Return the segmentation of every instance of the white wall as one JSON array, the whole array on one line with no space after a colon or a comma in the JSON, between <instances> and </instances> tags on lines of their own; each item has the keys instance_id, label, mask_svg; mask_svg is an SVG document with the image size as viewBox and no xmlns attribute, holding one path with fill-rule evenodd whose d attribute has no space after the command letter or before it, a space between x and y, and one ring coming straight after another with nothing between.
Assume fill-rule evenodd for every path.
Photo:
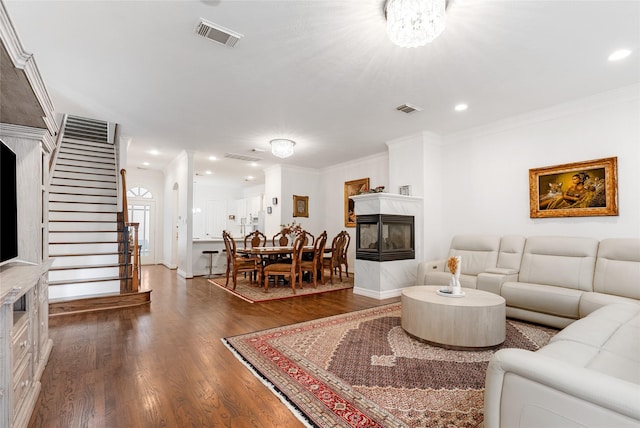
<instances>
[{"instance_id":1,"label":"white wall","mask_svg":"<svg viewBox=\"0 0 640 428\"><path fill-rule=\"evenodd\" d=\"M351 236L352 242L349 248L348 258L351 272L355 264L355 228L346 228L344 216L344 182L368 177L370 181L370 187L384 186L388 188L389 178L389 153L381 153L336 165L322 170L323 210L322 220L327 231L329 246L333 237L341 230L347 230Z\"/></svg>"},{"instance_id":2,"label":"white wall","mask_svg":"<svg viewBox=\"0 0 640 428\"><path fill-rule=\"evenodd\" d=\"M191 257L193 248L190 244L192 239L192 215L191 211L193 204L193 154L184 151L169 164L165 171L164 192L165 192L164 231L166 238L164 242L163 263L168 266L173 267L172 248L175 242L175 237L177 232L177 263L178 274L187 278L192 277ZM177 211L177 220L174 225L173 213ZM175 197L177 191L177 200Z\"/></svg>"},{"instance_id":3,"label":"white wall","mask_svg":"<svg viewBox=\"0 0 640 428\"><path fill-rule=\"evenodd\" d=\"M599 238L614 237L640 237L640 91L637 85L507 120L446 138L441 157L442 168L440 180L424 184L443 189L442 196L430 202L443 205L443 222L425 230L425 241L429 240L428 234L443 230L439 253L430 255L441 257L445 252L453 235L469 233L582 236ZM618 185L619 217L583 217L530 219L528 169L618 156Z\"/></svg>"}]
</instances>

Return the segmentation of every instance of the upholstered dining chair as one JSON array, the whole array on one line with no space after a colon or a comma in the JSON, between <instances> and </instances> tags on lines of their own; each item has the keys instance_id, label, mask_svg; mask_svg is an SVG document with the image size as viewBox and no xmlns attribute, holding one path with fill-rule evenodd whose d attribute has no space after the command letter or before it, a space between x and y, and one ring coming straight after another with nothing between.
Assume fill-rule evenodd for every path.
<instances>
[{"instance_id":1,"label":"upholstered dining chair","mask_svg":"<svg viewBox=\"0 0 640 428\"><path fill-rule=\"evenodd\" d=\"M321 277L321 283L325 284L324 277L323 260L325 244L326 246L327 234L324 230L323 233L319 235L314 244L313 254L311 260L302 259L299 265L299 275L301 276L303 272L309 272L310 277L313 281L314 288L317 288L317 278L319 274Z\"/></svg>"},{"instance_id":2,"label":"upholstered dining chair","mask_svg":"<svg viewBox=\"0 0 640 428\"><path fill-rule=\"evenodd\" d=\"M242 257L237 255L235 241L229 232L223 230L223 236L227 257L226 279L225 286L226 288L228 286L230 274L232 275L233 283L233 289L236 290L238 272L250 272L250 281L253 282L254 275L258 281L257 274L259 271L259 259Z\"/></svg>"},{"instance_id":3,"label":"upholstered dining chair","mask_svg":"<svg viewBox=\"0 0 640 428\"><path fill-rule=\"evenodd\" d=\"M305 233L301 232L295 239L293 245L291 263L279 262L268 264L263 268L264 291L268 293L269 276L279 276L288 277L294 295L296 292L296 287L295 283L299 272L299 265L303 251L305 237ZM300 288L302 288L301 279L300 277Z\"/></svg>"},{"instance_id":4,"label":"upholstered dining chair","mask_svg":"<svg viewBox=\"0 0 640 428\"><path fill-rule=\"evenodd\" d=\"M334 272L337 268L339 272L340 282L342 280L341 260L344 249L346 242L346 238L343 232L340 232L333 238L331 246L331 253L322 259L322 266L323 270L328 268L330 272L330 283L333 284L333 278Z\"/></svg>"}]
</instances>

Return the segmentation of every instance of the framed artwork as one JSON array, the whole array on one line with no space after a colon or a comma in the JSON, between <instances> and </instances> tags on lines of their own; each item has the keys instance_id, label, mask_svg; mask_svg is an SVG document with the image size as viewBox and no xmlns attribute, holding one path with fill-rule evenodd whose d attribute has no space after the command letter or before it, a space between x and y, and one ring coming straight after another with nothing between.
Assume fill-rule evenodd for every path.
<instances>
[{"instance_id":1,"label":"framed artwork","mask_svg":"<svg viewBox=\"0 0 640 428\"><path fill-rule=\"evenodd\" d=\"M308 206L309 196L303 196L293 195L293 217L309 217Z\"/></svg>"},{"instance_id":2,"label":"framed artwork","mask_svg":"<svg viewBox=\"0 0 640 428\"><path fill-rule=\"evenodd\" d=\"M273 207L269 206L267 208L267 214L272 214L272 208Z\"/></svg>"},{"instance_id":3,"label":"framed artwork","mask_svg":"<svg viewBox=\"0 0 640 428\"><path fill-rule=\"evenodd\" d=\"M530 218L564 217L593 216L618 216L617 195L617 157L606 158L539 168L529 170Z\"/></svg>"},{"instance_id":4,"label":"framed artwork","mask_svg":"<svg viewBox=\"0 0 640 428\"><path fill-rule=\"evenodd\" d=\"M411 186L409 185L399 186L399 194L402 195L411 196Z\"/></svg>"},{"instance_id":5,"label":"framed artwork","mask_svg":"<svg viewBox=\"0 0 640 428\"><path fill-rule=\"evenodd\" d=\"M363 178L361 179L344 182L344 204L345 226L348 227L355 227L356 223L355 204L351 196L353 196L369 190L369 178Z\"/></svg>"}]
</instances>

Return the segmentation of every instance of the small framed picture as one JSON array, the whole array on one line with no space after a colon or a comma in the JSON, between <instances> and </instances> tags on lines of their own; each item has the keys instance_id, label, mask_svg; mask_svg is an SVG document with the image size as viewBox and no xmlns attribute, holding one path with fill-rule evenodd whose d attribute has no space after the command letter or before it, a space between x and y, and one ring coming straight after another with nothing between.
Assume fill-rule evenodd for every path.
<instances>
[{"instance_id":1,"label":"small framed picture","mask_svg":"<svg viewBox=\"0 0 640 428\"><path fill-rule=\"evenodd\" d=\"M399 194L402 195L411 196L411 186L409 185L404 185L399 187Z\"/></svg>"},{"instance_id":2,"label":"small framed picture","mask_svg":"<svg viewBox=\"0 0 640 428\"><path fill-rule=\"evenodd\" d=\"M272 199L272 203L273 205L277 205L278 201L278 198L277 197L273 197Z\"/></svg>"},{"instance_id":3,"label":"small framed picture","mask_svg":"<svg viewBox=\"0 0 640 428\"><path fill-rule=\"evenodd\" d=\"M293 195L293 217L309 217L309 197L305 196Z\"/></svg>"},{"instance_id":4,"label":"small framed picture","mask_svg":"<svg viewBox=\"0 0 640 428\"><path fill-rule=\"evenodd\" d=\"M266 210L267 214L272 214L272 207L270 206L268 206Z\"/></svg>"},{"instance_id":5,"label":"small framed picture","mask_svg":"<svg viewBox=\"0 0 640 428\"><path fill-rule=\"evenodd\" d=\"M228 220L230 220L234 221L235 219L235 215L229 215L228 218Z\"/></svg>"}]
</instances>

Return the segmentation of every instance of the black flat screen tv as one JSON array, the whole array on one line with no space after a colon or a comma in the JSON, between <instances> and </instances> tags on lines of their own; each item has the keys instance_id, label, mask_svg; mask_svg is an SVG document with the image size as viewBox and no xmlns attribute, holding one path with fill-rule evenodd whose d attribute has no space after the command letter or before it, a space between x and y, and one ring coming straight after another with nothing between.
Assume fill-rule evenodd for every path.
<instances>
[{"instance_id":1,"label":"black flat screen tv","mask_svg":"<svg viewBox=\"0 0 640 428\"><path fill-rule=\"evenodd\" d=\"M17 180L16 176L17 166L17 160L16 155L4 142L0 141L0 265L15 259L18 257L18 229L17 206Z\"/></svg>"}]
</instances>

